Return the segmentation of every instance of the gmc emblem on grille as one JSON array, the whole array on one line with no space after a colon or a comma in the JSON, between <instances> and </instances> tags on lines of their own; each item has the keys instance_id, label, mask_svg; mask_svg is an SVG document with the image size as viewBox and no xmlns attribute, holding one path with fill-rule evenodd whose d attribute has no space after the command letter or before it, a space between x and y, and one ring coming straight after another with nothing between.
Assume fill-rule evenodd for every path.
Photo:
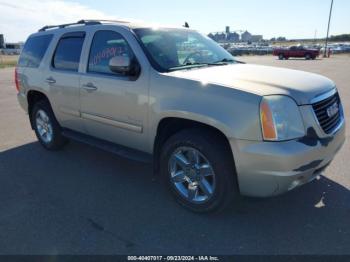
<instances>
[{"instance_id":1,"label":"gmc emblem on grille","mask_svg":"<svg viewBox=\"0 0 350 262\"><path fill-rule=\"evenodd\" d=\"M335 103L328 107L327 110L327 114L329 118L337 114L339 110L339 107L337 102L335 102Z\"/></svg>"}]
</instances>

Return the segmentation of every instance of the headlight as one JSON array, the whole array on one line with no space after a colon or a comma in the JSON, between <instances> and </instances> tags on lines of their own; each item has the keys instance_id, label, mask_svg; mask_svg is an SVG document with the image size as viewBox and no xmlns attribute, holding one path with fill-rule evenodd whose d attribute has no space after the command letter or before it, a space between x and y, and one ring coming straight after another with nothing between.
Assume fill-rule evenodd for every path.
<instances>
[{"instance_id":1,"label":"headlight","mask_svg":"<svg viewBox=\"0 0 350 262\"><path fill-rule=\"evenodd\" d=\"M264 96L260 104L260 116L262 131L263 136L264 140L277 141L288 140L297 138L301 137L305 135L305 130L299 109L297 105L294 100L287 96L279 95L273 95L269 96Z\"/></svg>"}]
</instances>

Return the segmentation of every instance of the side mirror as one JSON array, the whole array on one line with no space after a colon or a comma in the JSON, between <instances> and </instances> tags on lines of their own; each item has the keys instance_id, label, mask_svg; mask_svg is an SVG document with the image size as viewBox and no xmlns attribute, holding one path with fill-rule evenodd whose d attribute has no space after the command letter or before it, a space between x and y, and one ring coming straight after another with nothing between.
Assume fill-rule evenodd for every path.
<instances>
[{"instance_id":1,"label":"side mirror","mask_svg":"<svg viewBox=\"0 0 350 262\"><path fill-rule=\"evenodd\" d=\"M130 72L132 68L132 65L130 57L126 56L115 56L109 60L109 68L112 72L120 74L128 75Z\"/></svg>"}]
</instances>

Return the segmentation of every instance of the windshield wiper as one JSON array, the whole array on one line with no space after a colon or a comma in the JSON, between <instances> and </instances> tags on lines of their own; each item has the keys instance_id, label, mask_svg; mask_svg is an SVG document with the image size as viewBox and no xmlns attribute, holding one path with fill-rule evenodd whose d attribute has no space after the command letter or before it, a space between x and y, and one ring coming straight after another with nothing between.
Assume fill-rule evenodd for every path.
<instances>
[{"instance_id":1,"label":"windshield wiper","mask_svg":"<svg viewBox=\"0 0 350 262\"><path fill-rule=\"evenodd\" d=\"M222 59L218 61L217 61L209 64L212 65L219 65L224 64L224 65L229 63L233 63L237 61L236 60L224 58L225 59Z\"/></svg>"},{"instance_id":2,"label":"windshield wiper","mask_svg":"<svg viewBox=\"0 0 350 262\"><path fill-rule=\"evenodd\" d=\"M189 63L179 65L174 67L169 68L168 70L171 71L185 69L197 67L207 66L211 64L207 63L202 63L196 62L192 63L188 62Z\"/></svg>"},{"instance_id":3,"label":"windshield wiper","mask_svg":"<svg viewBox=\"0 0 350 262\"><path fill-rule=\"evenodd\" d=\"M167 70L171 71L185 69L198 67L209 66L216 66L227 65L227 64L236 62L236 60L224 58L224 59L214 62L187 62L186 64L182 64L178 66L172 67Z\"/></svg>"}]
</instances>

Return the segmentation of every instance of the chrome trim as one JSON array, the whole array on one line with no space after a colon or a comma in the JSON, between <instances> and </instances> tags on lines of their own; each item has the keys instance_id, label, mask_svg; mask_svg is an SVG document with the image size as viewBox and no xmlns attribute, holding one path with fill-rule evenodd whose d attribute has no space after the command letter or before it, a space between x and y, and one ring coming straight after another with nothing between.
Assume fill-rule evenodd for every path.
<instances>
[{"instance_id":1,"label":"chrome trim","mask_svg":"<svg viewBox=\"0 0 350 262\"><path fill-rule=\"evenodd\" d=\"M116 127L132 131L140 133L142 133L142 126L140 126L128 123L123 122L109 118L102 116L95 115L93 114L81 112L81 117L87 119L91 120L105 124L111 125Z\"/></svg>"},{"instance_id":2,"label":"chrome trim","mask_svg":"<svg viewBox=\"0 0 350 262\"><path fill-rule=\"evenodd\" d=\"M310 103L313 104L319 102L328 98L331 96L332 96L337 93L337 89L334 87L333 89L322 94L317 96L310 100Z\"/></svg>"},{"instance_id":3,"label":"chrome trim","mask_svg":"<svg viewBox=\"0 0 350 262\"><path fill-rule=\"evenodd\" d=\"M344 114L342 103L340 101L339 105L340 115L340 121L339 123L330 134L331 135L335 134L343 125L345 123L345 119Z\"/></svg>"},{"instance_id":4,"label":"chrome trim","mask_svg":"<svg viewBox=\"0 0 350 262\"><path fill-rule=\"evenodd\" d=\"M341 127L342 127L345 122L345 121L344 117L341 117L341 121L339 123L332 132L333 133L331 133L328 135L333 135L338 132Z\"/></svg>"},{"instance_id":5,"label":"chrome trim","mask_svg":"<svg viewBox=\"0 0 350 262\"><path fill-rule=\"evenodd\" d=\"M89 83L81 85L83 86L81 87L89 92L90 91L96 91L98 89L94 84L89 82Z\"/></svg>"},{"instance_id":6,"label":"chrome trim","mask_svg":"<svg viewBox=\"0 0 350 262\"><path fill-rule=\"evenodd\" d=\"M331 133L327 134L323 129L318 119L314 109L313 108L311 104L311 107L312 113L322 133L327 136L331 136L338 132L340 128L344 125L345 121L345 118L342 103L340 97L339 98L339 103L340 117L340 121L338 125L333 129ZM333 95L337 93L337 89L335 88L330 91L327 91L327 92L320 95L311 100L312 103L316 103L326 99Z\"/></svg>"},{"instance_id":7,"label":"chrome trim","mask_svg":"<svg viewBox=\"0 0 350 262\"><path fill-rule=\"evenodd\" d=\"M344 119L343 111L341 111L340 117L340 121L338 125L336 126L332 132L328 134L325 132L320 124L318 119L313 109L312 108L312 113L315 119L318 126L322 133L323 134L326 136L331 136L338 132L341 127L342 127L345 122L345 117Z\"/></svg>"}]
</instances>

